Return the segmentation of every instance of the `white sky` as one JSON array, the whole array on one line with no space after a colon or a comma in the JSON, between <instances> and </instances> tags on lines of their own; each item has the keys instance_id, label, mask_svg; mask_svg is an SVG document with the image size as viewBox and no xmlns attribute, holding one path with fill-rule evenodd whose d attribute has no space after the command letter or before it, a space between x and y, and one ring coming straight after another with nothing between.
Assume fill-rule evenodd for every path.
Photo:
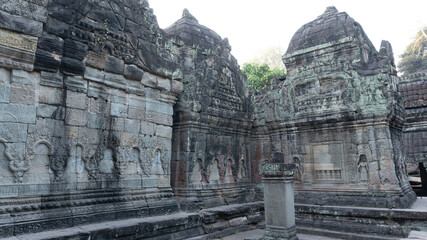
<instances>
[{"instance_id":1,"label":"white sky","mask_svg":"<svg viewBox=\"0 0 427 240\"><path fill-rule=\"evenodd\" d=\"M340 11L346 12L361 24L369 38L378 50L381 40L388 40L392 45L396 61L399 55L403 53L406 47L412 40L416 32L423 26L427 26L427 0L288 0L156 0L149 0L150 7L153 9L161 28L166 28L181 17L183 8L186 8L198 19L199 23L215 31L223 38L227 37L232 48L232 54L237 58L240 65L259 55L261 50L271 47L281 47L286 50L293 35L302 25L311 21L323 13L327 6L334 6Z\"/></svg>"}]
</instances>

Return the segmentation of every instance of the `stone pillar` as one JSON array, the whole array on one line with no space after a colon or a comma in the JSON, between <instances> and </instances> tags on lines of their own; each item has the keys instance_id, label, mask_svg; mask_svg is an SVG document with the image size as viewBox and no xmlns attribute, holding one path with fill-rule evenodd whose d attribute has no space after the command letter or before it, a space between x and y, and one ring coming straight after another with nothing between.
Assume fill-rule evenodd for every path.
<instances>
[{"instance_id":1,"label":"stone pillar","mask_svg":"<svg viewBox=\"0 0 427 240\"><path fill-rule=\"evenodd\" d=\"M294 164L274 163L268 163L260 166L260 170L264 187L265 222L265 230L264 239L296 240L297 240L295 222L294 196L293 175Z\"/></svg>"}]
</instances>

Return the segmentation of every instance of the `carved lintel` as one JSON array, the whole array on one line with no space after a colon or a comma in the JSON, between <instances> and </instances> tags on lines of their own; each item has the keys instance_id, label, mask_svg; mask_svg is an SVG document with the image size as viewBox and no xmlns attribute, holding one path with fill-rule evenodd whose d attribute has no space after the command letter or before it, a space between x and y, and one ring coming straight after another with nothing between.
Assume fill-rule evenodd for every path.
<instances>
[{"instance_id":1,"label":"carved lintel","mask_svg":"<svg viewBox=\"0 0 427 240\"><path fill-rule=\"evenodd\" d=\"M35 53L37 46L38 39L39 38L26 35L13 32L8 30L2 29L0 29L0 44L6 46L18 49L29 52Z\"/></svg>"},{"instance_id":2,"label":"carved lintel","mask_svg":"<svg viewBox=\"0 0 427 240\"><path fill-rule=\"evenodd\" d=\"M260 172L263 177L293 177L295 169L295 164L274 163L273 163L267 163L260 165Z\"/></svg>"}]
</instances>

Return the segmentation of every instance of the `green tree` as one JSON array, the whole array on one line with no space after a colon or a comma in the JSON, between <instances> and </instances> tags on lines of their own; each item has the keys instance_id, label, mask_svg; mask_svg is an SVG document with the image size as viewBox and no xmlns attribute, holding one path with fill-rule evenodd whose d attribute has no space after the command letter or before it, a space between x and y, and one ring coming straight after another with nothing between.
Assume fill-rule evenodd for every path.
<instances>
[{"instance_id":1,"label":"green tree","mask_svg":"<svg viewBox=\"0 0 427 240\"><path fill-rule=\"evenodd\" d=\"M401 58L400 62L398 65L399 71L403 72L403 75L408 75L413 73L427 71L427 27L422 28L416 35L414 40L406 49L404 53L400 56Z\"/></svg>"},{"instance_id":2,"label":"green tree","mask_svg":"<svg viewBox=\"0 0 427 240\"><path fill-rule=\"evenodd\" d=\"M270 85L271 78L272 79L281 76L285 76L286 74L286 69L274 68L271 69L269 65L266 63L261 64L257 63L244 63L242 69L242 73L246 74L246 75L248 79L248 85L250 90L258 89L258 90L262 88Z\"/></svg>"}]
</instances>

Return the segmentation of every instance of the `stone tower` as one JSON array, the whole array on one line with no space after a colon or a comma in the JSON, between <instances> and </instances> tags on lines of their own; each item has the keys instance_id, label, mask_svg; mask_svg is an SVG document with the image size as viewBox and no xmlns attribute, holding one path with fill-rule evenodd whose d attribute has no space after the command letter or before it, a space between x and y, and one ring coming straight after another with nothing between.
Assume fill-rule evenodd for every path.
<instances>
[{"instance_id":1,"label":"stone tower","mask_svg":"<svg viewBox=\"0 0 427 240\"><path fill-rule=\"evenodd\" d=\"M414 201L415 197L406 177L402 146L403 106L396 87L398 80L395 69L391 46L384 40L378 53L359 24L345 12L339 12L333 7L328 7L325 12L314 20L301 27L293 36L283 60L287 68L287 76L285 80L272 87L270 92L255 96L255 126L252 138L252 148L258 149L254 157L260 161L296 163L296 201L302 203L373 206L382 207L407 207Z\"/></svg>"},{"instance_id":2,"label":"stone tower","mask_svg":"<svg viewBox=\"0 0 427 240\"><path fill-rule=\"evenodd\" d=\"M174 111L172 169L172 186L178 199L181 199L181 207L214 206L229 203L246 201L249 184L248 138L250 129L249 118L249 101L246 83L236 59L230 54L231 48L227 39L223 39L216 33L210 29L198 23L197 19L185 9L181 18L164 31L174 37L179 47L180 64L183 75L183 92L179 95Z\"/></svg>"}]
</instances>

